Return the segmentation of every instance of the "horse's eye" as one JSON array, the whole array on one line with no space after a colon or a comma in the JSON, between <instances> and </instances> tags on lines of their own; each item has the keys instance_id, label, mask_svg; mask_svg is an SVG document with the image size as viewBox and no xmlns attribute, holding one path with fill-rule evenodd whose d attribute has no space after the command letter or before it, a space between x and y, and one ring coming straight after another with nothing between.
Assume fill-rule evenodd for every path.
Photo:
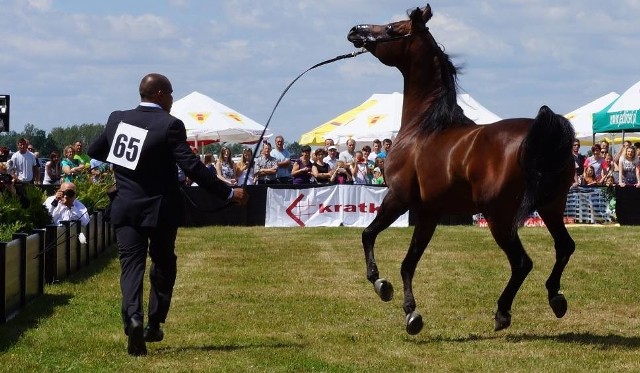
<instances>
[{"instance_id":1,"label":"horse's eye","mask_svg":"<svg viewBox=\"0 0 640 373\"><path fill-rule=\"evenodd\" d=\"M392 36L398 36L399 34L400 33L396 32L392 25L387 25L386 27L386 31L387 35Z\"/></svg>"}]
</instances>

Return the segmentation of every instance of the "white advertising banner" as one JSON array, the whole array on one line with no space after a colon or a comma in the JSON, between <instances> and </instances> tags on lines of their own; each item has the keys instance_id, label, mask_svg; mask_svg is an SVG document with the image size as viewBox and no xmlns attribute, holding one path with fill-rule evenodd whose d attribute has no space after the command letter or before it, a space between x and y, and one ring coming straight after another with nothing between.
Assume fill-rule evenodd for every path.
<instances>
[{"instance_id":1,"label":"white advertising banner","mask_svg":"<svg viewBox=\"0 0 640 373\"><path fill-rule=\"evenodd\" d=\"M387 188L359 185L331 185L331 186L302 189L267 189L267 197L265 223L265 227L326 226L337 226L366 227L372 222L387 191ZM410 213L406 212L393 223L391 227L407 227Z\"/></svg>"}]
</instances>

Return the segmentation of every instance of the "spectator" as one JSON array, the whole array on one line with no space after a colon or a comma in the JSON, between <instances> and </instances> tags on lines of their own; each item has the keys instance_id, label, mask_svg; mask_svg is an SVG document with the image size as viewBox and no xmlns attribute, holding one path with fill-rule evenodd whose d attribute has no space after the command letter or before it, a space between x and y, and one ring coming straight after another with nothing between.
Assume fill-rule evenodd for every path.
<instances>
[{"instance_id":1,"label":"spectator","mask_svg":"<svg viewBox=\"0 0 640 373\"><path fill-rule=\"evenodd\" d=\"M231 152L229 148L222 145L218 159L216 163L216 167L217 177L228 185L233 186L237 185L235 170L235 163L233 162Z\"/></svg>"},{"instance_id":2,"label":"spectator","mask_svg":"<svg viewBox=\"0 0 640 373\"><path fill-rule=\"evenodd\" d=\"M601 152L602 156L604 157L605 155L610 153L609 149L610 145L608 141L605 139L603 139L600 144Z\"/></svg>"},{"instance_id":3,"label":"spectator","mask_svg":"<svg viewBox=\"0 0 640 373\"><path fill-rule=\"evenodd\" d=\"M626 139L623 143L621 148L617 151L615 156L614 159L614 163L615 165L619 165L620 158L624 156L628 147L632 146L632 145L631 141L627 140ZM637 152L637 147L636 150Z\"/></svg>"},{"instance_id":4,"label":"spectator","mask_svg":"<svg viewBox=\"0 0 640 373\"><path fill-rule=\"evenodd\" d=\"M350 171L347 166L345 162L341 160L337 160L336 168L333 171L330 181L333 184L352 184L352 177Z\"/></svg>"},{"instance_id":5,"label":"spectator","mask_svg":"<svg viewBox=\"0 0 640 373\"><path fill-rule=\"evenodd\" d=\"M312 166L312 174L318 184L327 184L330 182L331 176L330 168L328 164L324 162L324 158L327 153L324 148L319 148L315 150L315 161Z\"/></svg>"},{"instance_id":6,"label":"spectator","mask_svg":"<svg viewBox=\"0 0 640 373\"><path fill-rule=\"evenodd\" d=\"M606 153L601 148L599 144L594 144L592 147L592 154L590 157L586 158L584 163L585 173L586 176L587 167L592 166L594 170L594 176L597 183L602 183L604 178L608 174L607 163L606 163L603 156Z\"/></svg>"},{"instance_id":7,"label":"spectator","mask_svg":"<svg viewBox=\"0 0 640 373\"><path fill-rule=\"evenodd\" d=\"M392 142L391 140L387 138L388 139L384 139L382 143L383 147L383 149L378 155L379 158L385 159L387 156L391 148Z\"/></svg>"},{"instance_id":8,"label":"spectator","mask_svg":"<svg viewBox=\"0 0 640 373\"><path fill-rule=\"evenodd\" d=\"M377 185L382 185L384 184L384 180L381 169L378 167L374 167L373 172L372 184Z\"/></svg>"},{"instance_id":9,"label":"spectator","mask_svg":"<svg viewBox=\"0 0 640 373\"><path fill-rule=\"evenodd\" d=\"M36 157L32 153L27 150L27 140L23 138L20 138L17 143L18 149L11 157L10 162L11 166L10 166L14 179L23 183L33 183L40 180L39 173L39 168L37 165Z\"/></svg>"},{"instance_id":10,"label":"spectator","mask_svg":"<svg viewBox=\"0 0 640 373\"><path fill-rule=\"evenodd\" d=\"M255 162L255 167L254 178L256 184L272 184L276 183L276 175L278 167L278 163L276 159L270 155L271 153L271 144L267 142L264 142L262 151L260 156Z\"/></svg>"},{"instance_id":11,"label":"spectator","mask_svg":"<svg viewBox=\"0 0 640 373\"><path fill-rule=\"evenodd\" d=\"M69 145L64 148L64 152L65 158L61 160L62 178L62 182L73 182L77 176L83 172L85 168L83 164L82 166L75 157L76 152L74 146Z\"/></svg>"},{"instance_id":12,"label":"spectator","mask_svg":"<svg viewBox=\"0 0 640 373\"><path fill-rule=\"evenodd\" d=\"M310 184L312 176L312 169L313 165L310 159L311 149L308 145L301 146L301 156L294 163L292 169L291 174L293 178L293 184L297 185L304 184Z\"/></svg>"},{"instance_id":13,"label":"spectator","mask_svg":"<svg viewBox=\"0 0 640 373\"><path fill-rule=\"evenodd\" d=\"M91 157L87 154L83 152L83 143L80 141L75 141L74 146L75 152L74 159L77 160L78 164L84 166L84 171L89 171L91 167L90 165Z\"/></svg>"},{"instance_id":14,"label":"spectator","mask_svg":"<svg viewBox=\"0 0 640 373\"><path fill-rule=\"evenodd\" d=\"M347 147L347 149L339 153L339 155L338 159L344 161L346 165L347 164L351 164L352 163L355 156L355 152L356 142L354 139L348 139L346 143Z\"/></svg>"},{"instance_id":15,"label":"spectator","mask_svg":"<svg viewBox=\"0 0 640 373\"><path fill-rule=\"evenodd\" d=\"M62 174L61 166L58 152L55 151L50 154L50 159L45 165L45 170L43 180L43 185L60 185L60 182Z\"/></svg>"},{"instance_id":16,"label":"spectator","mask_svg":"<svg viewBox=\"0 0 640 373\"><path fill-rule=\"evenodd\" d=\"M353 183L361 185L364 184L370 184L370 179L371 175L370 170L368 166L367 160L365 159L362 151L356 151L355 154L354 159L350 165L351 169L351 173L353 178Z\"/></svg>"},{"instance_id":17,"label":"spectator","mask_svg":"<svg viewBox=\"0 0 640 373\"><path fill-rule=\"evenodd\" d=\"M374 141L373 139L373 148L368 156L368 160L375 162L375 160L381 150L382 145L380 140L379 139L375 139Z\"/></svg>"},{"instance_id":18,"label":"spectator","mask_svg":"<svg viewBox=\"0 0 640 373\"><path fill-rule=\"evenodd\" d=\"M335 146L334 140L330 138L328 138L324 140L324 148L325 152L327 152L330 146Z\"/></svg>"},{"instance_id":19,"label":"spectator","mask_svg":"<svg viewBox=\"0 0 640 373\"><path fill-rule=\"evenodd\" d=\"M253 185L255 176L254 174L254 170L253 168L249 174L249 166L250 168L253 155L253 151L249 148L242 149L243 150L241 159L236 163L236 178L239 185L245 185L245 178L246 180L246 185Z\"/></svg>"},{"instance_id":20,"label":"spectator","mask_svg":"<svg viewBox=\"0 0 640 373\"><path fill-rule=\"evenodd\" d=\"M618 169L618 183L620 187L625 187L626 185L640 187L640 167L638 159L636 156L636 149L632 146L628 146L625 150L625 155L620 158Z\"/></svg>"},{"instance_id":21,"label":"spectator","mask_svg":"<svg viewBox=\"0 0 640 373\"><path fill-rule=\"evenodd\" d=\"M43 175L40 175L41 165L39 158L39 152L36 152L32 144L28 143L27 146L27 151L34 155L36 162L36 167L37 165L39 171L38 174L38 178L33 180L33 184L37 184L41 183Z\"/></svg>"},{"instance_id":22,"label":"spectator","mask_svg":"<svg viewBox=\"0 0 640 373\"><path fill-rule=\"evenodd\" d=\"M89 164L90 168L91 182L95 183L99 182L105 178L111 171L111 167L110 163L101 161L96 159L91 159Z\"/></svg>"},{"instance_id":23,"label":"spectator","mask_svg":"<svg viewBox=\"0 0 640 373\"><path fill-rule=\"evenodd\" d=\"M382 175L384 179L385 165L384 166L385 161L384 158L378 157L375 159L374 168L377 167L379 168L382 174Z\"/></svg>"},{"instance_id":24,"label":"spectator","mask_svg":"<svg viewBox=\"0 0 640 373\"><path fill-rule=\"evenodd\" d=\"M325 156L323 160L329 167L330 170L335 170L338 159L338 155L337 148L333 145L329 147L327 151L328 155Z\"/></svg>"},{"instance_id":25,"label":"spectator","mask_svg":"<svg viewBox=\"0 0 640 373\"><path fill-rule=\"evenodd\" d=\"M60 188L55 195L51 196L45 200L44 205L52 219L53 223L58 225L63 221L80 221L81 226L86 226L90 220L87 209L81 202L76 199L76 188L74 183L70 182L65 182L60 185Z\"/></svg>"},{"instance_id":26,"label":"spectator","mask_svg":"<svg viewBox=\"0 0 640 373\"><path fill-rule=\"evenodd\" d=\"M576 139L573 144L573 149L572 147L574 159L576 163L577 167L576 168L576 172L577 176L583 175L584 169L585 156L580 153L580 147L581 145L580 140Z\"/></svg>"},{"instance_id":27,"label":"spectator","mask_svg":"<svg viewBox=\"0 0 640 373\"><path fill-rule=\"evenodd\" d=\"M284 140L283 136L279 135L275 138L276 149L271 150L271 157L275 158L277 162L277 166L276 179L279 183L286 184L291 183L291 156L288 150L284 149Z\"/></svg>"},{"instance_id":28,"label":"spectator","mask_svg":"<svg viewBox=\"0 0 640 373\"><path fill-rule=\"evenodd\" d=\"M595 186L599 184L598 180L595 175L595 170L593 166L589 165L585 165L585 170L583 175L582 176L580 184L582 186Z\"/></svg>"},{"instance_id":29,"label":"spectator","mask_svg":"<svg viewBox=\"0 0 640 373\"><path fill-rule=\"evenodd\" d=\"M1 146L3 147L0 147L0 162L6 162L8 161L10 157L10 153L9 149L5 146Z\"/></svg>"},{"instance_id":30,"label":"spectator","mask_svg":"<svg viewBox=\"0 0 640 373\"><path fill-rule=\"evenodd\" d=\"M204 155L203 162L206 167L215 175L217 171L214 163L214 157L212 153L205 153Z\"/></svg>"}]
</instances>

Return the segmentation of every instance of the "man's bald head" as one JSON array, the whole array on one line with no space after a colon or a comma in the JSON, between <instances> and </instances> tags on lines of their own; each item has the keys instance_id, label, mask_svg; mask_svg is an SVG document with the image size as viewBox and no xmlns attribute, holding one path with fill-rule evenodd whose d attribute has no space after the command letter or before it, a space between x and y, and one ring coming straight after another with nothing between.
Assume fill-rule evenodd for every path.
<instances>
[{"instance_id":1,"label":"man's bald head","mask_svg":"<svg viewBox=\"0 0 640 373\"><path fill-rule=\"evenodd\" d=\"M166 76L156 73L149 73L141 81L139 89L140 97L143 102L148 102L155 103L159 105L168 112L170 111L173 101L172 93L173 91L172 86L169 80Z\"/></svg>"}]
</instances>

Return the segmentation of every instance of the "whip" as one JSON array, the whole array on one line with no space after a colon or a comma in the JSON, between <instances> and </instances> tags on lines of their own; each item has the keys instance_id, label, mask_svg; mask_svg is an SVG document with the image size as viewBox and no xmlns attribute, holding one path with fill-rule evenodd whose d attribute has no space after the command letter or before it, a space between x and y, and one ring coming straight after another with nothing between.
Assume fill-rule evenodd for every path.
<instances>
[{"instance_id":1,"label":"whip","mask_svg":"<svg viewBox=\"0 0 640 373\"><path fill-rule=\"evenodd\" d=\"M249 166L247 169L247 176L244 181L242 187L245 188L247 184L249 173L253 169L255 157L262 142L267 129L274 114L276 109L283 98L293 84L305 74L309 71L321 66L340 60L348 58L352 58L364 53L369 52L363 48L361 50L350 53L337 56L331 59L326 60L316 64L306 70L297 76L284 90L281 94L276 103L266 123L254 150L253 155L250 161Z\"/></svg>"}]
</instances>

